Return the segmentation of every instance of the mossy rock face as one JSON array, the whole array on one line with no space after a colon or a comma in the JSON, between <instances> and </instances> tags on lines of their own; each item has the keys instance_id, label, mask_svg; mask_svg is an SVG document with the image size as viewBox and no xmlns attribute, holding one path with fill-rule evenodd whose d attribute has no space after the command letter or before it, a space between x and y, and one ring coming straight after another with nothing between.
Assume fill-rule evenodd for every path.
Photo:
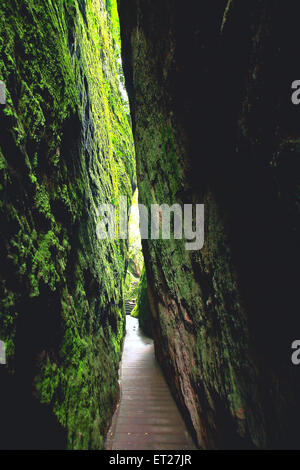
<instances>
[{"instance_id":1,"label":"mossy rock face","mask_svg":"<svg viewBox=\"0 0 300 470\"><path fill-rule=\"evenodd\" d=\"M104 437L118 394L118 370L124 327L123 285L127 247L125 241L98 240L96 236L97 208L100 204L116 201L121 194L131 200L135 176L134 149L127 108L122 99L119 82L119 56L120 46L115 2L103 2L83 1L3 0L0 5L0 78L6 83L7 105L0 108L0 189L1 255L0 278L1 301L0 308L0 338L7 343L7 366L1 366L1 427L6 430L0 445L33 448L58 447L103 449Z\"/></svg>"},{"instance_id":2,"label":"mossy rock face","mask_svg":"<svg viewBox=\"0 0 300 470\"><path fill-rule=\"evenodd\" d=\"M297 112L290 103L290 82L299 74L292 58L297 56L299 5L294 10L282 2L277 6L258 1L248 2L220 1L191 2L187 7L178 1L148 2L119 0L124 66L131 104L136 151L139 200L149 208L151 204L205 204L205 244L201 251L187 252L181 240L143 240L143 247L147 276L149 299L153 320L156 353L171 387L201 448L258 448L293 445L299 411L297 395L300 382L290 364L290 345L300 326L295 307L298 303L296 281L299 277L299 250L296 243L299 230L299 182L295 176L299 171L299 134ZM289 34L281 27L290 24Z\"/></svg>"},{"instance_id":3,"label":"mossy rock face","mask_svg":"<svg viewBox=\"0 0 300 470\"><path fill-rule=\"evenodd\" d=\"M152 318L150 306L148 297L147 288L147 280L145 268L144 268L142 273L138 287L137 303L134 309L131 314L131 316L137 317L139 321L139 325L143 332L148 336L152 338L153 337L152 326Z\"/></svg>"}]
</instances>

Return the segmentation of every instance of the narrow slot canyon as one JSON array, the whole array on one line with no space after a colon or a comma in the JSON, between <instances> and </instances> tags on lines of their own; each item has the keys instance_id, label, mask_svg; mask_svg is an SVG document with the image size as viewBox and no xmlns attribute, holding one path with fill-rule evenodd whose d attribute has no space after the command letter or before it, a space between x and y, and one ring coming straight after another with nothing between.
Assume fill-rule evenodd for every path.
<instances>
[{"instance_id":1,"label":"narrow slot canyon","mask_svg":"<svg viewBox=\"0 0 300 470\"><path fill-rule=\"evenodd\" d=\"M300 38L298 23L300 2L215 0L180 2L176 0L0 0L0 450L30 449L191 451L196 450L300 449L298 426L300 420L298 352L300 347L299 286L299 164L300 138L297 81L300 77L297 51Z\"/></svg>"},{"instance_id":2,"label":"narrow slot canyon","mask_svg":"<svg viewBox=\"0 0 300 470\"><path fill-rule=\"evenodd\" d=\"M160 367L155 359L153 341L143 333L139 327L137 319L127 315L126 322L126 335L122 358L120 382L121 386L121 399L113 420L111 428L108 433L106 448L110 450L193 450L195 447L163 376Z\"/></svg>"}]
</instances>

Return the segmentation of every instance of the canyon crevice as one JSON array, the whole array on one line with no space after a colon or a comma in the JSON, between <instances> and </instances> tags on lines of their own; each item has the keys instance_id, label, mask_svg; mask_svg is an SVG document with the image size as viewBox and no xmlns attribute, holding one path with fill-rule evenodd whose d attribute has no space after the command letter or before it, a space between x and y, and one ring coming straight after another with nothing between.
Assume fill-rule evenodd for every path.
<instances>
[{"instance_id":1,"label":"canyon crevice","mask_svg":"<svg viewBox=\"0 0 300 470\"><path fill-rule=\"evenodd\" d=\"M124 338L126 273L131 262L137 278L141 275L137 302L142 330L154 338L155 353L173 395L199 449L236 449L299 448L298 428L300 383L298 370L291 362L291 345L299 334L299 162L300 142L298 109L291 101L291 83L300 77L300 67L297 61L299 2L219 0L215 1L141 0L0 0L0 79L6 85L6 104L0 104L0 340L6 344L6 364L0 364L0 447L4 449L104 449L107 431L120 394L118 372ZM129 207L138 184L139 201L150 209L151 204L205 204L205 241L202 250L186 251L185 240L142 240L145 269L129 260L129 240L98 240L96 232L99 204L110 203L118 210L118 197L126 196ZM123 70L130 104L124 99Z\"/></svg>"}]
</instances>

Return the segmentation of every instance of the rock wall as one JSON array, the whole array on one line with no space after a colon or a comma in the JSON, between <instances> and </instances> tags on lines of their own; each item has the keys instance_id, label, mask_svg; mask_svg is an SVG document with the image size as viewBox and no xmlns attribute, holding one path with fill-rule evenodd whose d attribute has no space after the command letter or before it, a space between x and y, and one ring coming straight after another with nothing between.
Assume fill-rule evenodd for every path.
<instances>
[{"instance_id":1,"label":"rock wall","mask_svg":"<svg viewBox=\"0 0 300 470\"><path fill-rule=\"evenodd\" d=\"M291 344L299 332L299 316L296 309L299 256L297 241L299 230L299 111L291 102L291 84L300 74L297 52L299 41L299 6L297 2L229 1L194 1L184 4L176 0L119 2L124 70L130 98L137 158L137 171L140 202L149 207L154 203L205 203L205 243L202 251L186 251L181 240L143 240L143 247L154 327L156 353L175 396L193 432L198 445L203 448L258 448L299 446L297 435L299 377L291 362Z\"/></svg>"},{"instance_id":2,"label":"rock wall","mask_svg":"<svg viewBox=\"0 0 300 470\"><path fill-rule=\"evenodd\" d=\"M132 316L137 316L139 321L139 326L146 335L151 338L153 337L152 326L152 319L151 310L148 297L147 286L147 282L146 271L144 267L142 273L138 287L138 291L137 302L135 309L132 313Z\"/></svg>"},{"instance_id":3,"label":"rock wall","mask_svg":"<svg viewBox=\"0 0 300 470\"><path fill-rule=\"evenodd\" d=\"M117 380L124 321L123 288L127 247L125 241L98 241L96 235L96 209L100 204L117 200L119 194L131 197L135 175L134 152L128 108L121 98L119 81L120 67L120 46L116 5L114 1L61 0L57 1L29 0L2 0L0 6L0 77L7 85L7 105L0 108L0 254L1 258L0 275L1 294L0 315L0 339L7 343L7 366L0 366L0 413L1 419L0 446L4 448L104 448L104 436L119 392Z\"/></svg>"}]
</instances>

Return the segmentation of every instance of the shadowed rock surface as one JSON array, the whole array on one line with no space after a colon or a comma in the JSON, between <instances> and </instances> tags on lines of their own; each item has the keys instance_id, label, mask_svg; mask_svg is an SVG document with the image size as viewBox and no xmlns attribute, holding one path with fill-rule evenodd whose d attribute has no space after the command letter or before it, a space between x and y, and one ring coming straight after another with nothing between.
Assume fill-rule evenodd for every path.
<instances>
[{"instance_id":1,"label":"shadowed rock surface","mask_svg":"<svg viewBox=\"0 0 300 470\"><path fill-rule=\"evenodd\" d=\"M119 0L124 71L130 98L137 158L137 171L140 202L150 208L150 204L205 203L205 245L200 252L187 252L182 241L144 240L143 245L157 359L202 448L255 448L299 446L296 429L299 412L299 377L291 362L291 343L299 331L298 299L299 259L298 239L299 235L299 109L291 104L291 83L300 73L299 63L295 59L299 42L299 6L298 2L230 1L194 1L184 4L178 1Z\"/></svg>"}]
</instances>

